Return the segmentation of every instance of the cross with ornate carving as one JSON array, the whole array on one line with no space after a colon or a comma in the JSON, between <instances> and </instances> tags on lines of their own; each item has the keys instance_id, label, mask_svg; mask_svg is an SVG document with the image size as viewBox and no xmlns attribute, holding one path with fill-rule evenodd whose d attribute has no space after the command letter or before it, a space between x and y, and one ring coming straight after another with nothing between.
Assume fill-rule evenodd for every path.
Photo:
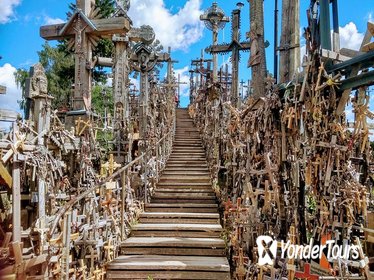
<instances>
[{"instance_id":1,"label":"cross with ornate carving","mask_svg":"<svg viewBox=\"0 0 374 280\"><path fill-rule=\"evenodd\" d=\"M240 42L240 9L235 9L232 14L232 40L230 43L207 47L205 51L211 54L219 53L223 54L231 52L232 72L231 98L232 105L239 106L239 91L238 87L239 77L239 69L240 51L246 51L250 50L250 42Z\"/></svg>"},{"instance_id":2,"label":"cross with ornate carving","mask_svg":"<svg viewBox=\"0 0 374 280\"><path fill-rule=\"evenodd\" d=\"M235 272L239 280L243 280L246 274L246 271L245 264L248 264L249 260L249 258L244 256L244 253L242 248L239 248L239 250L238 255L233 257L235 261L236 265L236 269Z\"/></svg>"},{"instance_id":3,"label":"cross with ornate carving","mask_svg":"<svg viewBox=\"0 0 374 280\"><path fill-rule=\"evenodd\" d=\"M103 176L107 171L108 172L108 176L111 176L117 168L121 167L121 164L116 163L114 160L113 154L111 154L110 153L108 162L105 163L101 165L101 176ZM105 170L106 172L104 172Z\"/></svg>"},{"instance_id":4,"label":"cross with ornate carving","mask_svg":"<svg viewBox=\"0 0 374 280\"><path fill-rule=\"evenodd\" d=\"M73 110L91 110L91 71L96 61L92 60L92 50L97 46L98 42L102 36L109 36L113 34L120 34L127 33L130 29L130 20L126 17L120 17L101 19L99 17L99 10L92 6L92 0L77 0L76 9L69 19L66 23L43 26L40 29L40 36L46 40L60 40L69 39L68 47L74 49L75 65L75 84L73 98Z\"/></svg>"},{"instance_id":5,"label":"cross with ornate carving","mask_svg":"<svg viewBox=\"0 0 374 280\"><path fill-rule=\"evenodd\" d=\"M218 42L218 30L223 29L226 23L229 22L229 17L225 16L224 11L220 8L218 6L216 2L213 2L211 7L207 9L203 15L200 15L200 20L204 22L207 28L212 31L213 35L213 46L216 46ZM213 53L213 81L217 81L217 53Z\"/></svg>"},{"instance_id":6,"label":"cross with ornate carving","mask_svg":"<svg viewBox=\"0 0 374 280\"><path fill-rule=\"evenodd\" d=\"M240 197L236 199L238 200L237 201L236 206L233 207L229 209L229 213L235 213L235 222L239 224L242 223L244 222L242 221L241 220L241 214L246 213L248 213L249 210L248 207L242 207L242 199Z\"/></svg>"}]
</instances>

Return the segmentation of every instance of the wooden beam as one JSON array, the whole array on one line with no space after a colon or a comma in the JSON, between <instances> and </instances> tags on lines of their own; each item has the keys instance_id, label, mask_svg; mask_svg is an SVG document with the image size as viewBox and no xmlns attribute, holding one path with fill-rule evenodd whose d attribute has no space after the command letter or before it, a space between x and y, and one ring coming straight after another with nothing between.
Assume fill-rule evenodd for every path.
<instances>
[{"instance_id":1,"label":"wooden beam","mask_svg":"<svg viewBox=\"0 0 374 280\"><path fill-rule=\"evenodd\" d=\"M130 29L130 23L128 19L121 17L117 17L115 18L99 19L95 19L91 20L91 21L97 30L90 33L92 34L99 35L105 35L127 33ZM48 40L58 40L63 39L69 37L75 37L75 31L71 30L64 34L59 34L66 24L67 23L62 23L64 24L59 24L43 26L40 29L40 35L43 39Z\"/></svg>"},{"instance_id":2,"label":"wooden beam","mask_svg":"<svg viewBox=\"0 0 374 280\"><path fill-rule=\"evenodd\" d=\"M9 188L11 188L13 183L12 177L9 173L7 169L0 160L0 175L5 182Z\"/></svg>"},{"instance_id":3,"label":"wooden beam","mask_svg":"<svg viewBox=\"0 0 374 280\"><path fill-rule=\"evenodd\" d=\"M0 86L0 94L6 94L6 87L1 85Z\"/></svg>"}]
</instances>

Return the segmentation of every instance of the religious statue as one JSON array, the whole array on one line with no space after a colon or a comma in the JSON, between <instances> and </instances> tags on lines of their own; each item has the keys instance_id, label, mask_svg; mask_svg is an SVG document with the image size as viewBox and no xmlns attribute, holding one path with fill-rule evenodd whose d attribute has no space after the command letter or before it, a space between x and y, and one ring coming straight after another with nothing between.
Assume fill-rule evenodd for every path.
<instances>
[{"instance_id":1,"label":"religious statue","mask_svg":"<svg viewBox=\"0 0 374 280\"><path fill-rule=\"evenodd\" d=\"M48 93L48 83L44 68L43 67L40 63L37 63L31 68L30 73L30 85L28 88L27 96L28 98L32 98L36 96L45 95Z\"/></svg>"}]
</instances>

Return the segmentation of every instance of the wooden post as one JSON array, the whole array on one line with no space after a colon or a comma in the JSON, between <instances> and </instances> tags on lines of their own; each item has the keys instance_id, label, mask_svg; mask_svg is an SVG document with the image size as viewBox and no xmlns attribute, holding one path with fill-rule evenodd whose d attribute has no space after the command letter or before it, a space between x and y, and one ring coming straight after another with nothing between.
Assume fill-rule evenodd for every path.
<instances>
[{"instance_id":1,"label":"wooden post","mask_svg":"<svg viewBox=\"0 0 374 280\"><path fill-rule=\"evenodd\" d=\"M297 72L297 70L300 66L300 47L299 43L300 39L300 5L299 0L283 0L282 7L282 33L280 45L279 49L280 53L280 65L281 65L279 73L280 73L279 82L284 83L290 81Z\"/></svg>"},{"instance_id":2,"label":"wooden post","mask_svg":"<svg viewBox=\"0 0 374 280\"><path fill-rule=\"evenodd\" d=\"M127 181L126 171L124 171L122 172L121 181L122 185L121 196L121 241L124 241L125 237L125 213L126 205L125 207L126 199L126 190L127 184L126 179Z\"/></svg>"},{"instance_id":3,"label":"wooden post","mask_svg":"<svg viewBox=\"0 0 374 280\"><path fill-rule=\"evenodd\" d=\"M250 58L248 63L248 67L252 67L252 77L253 97L257 98L265 95L265 89L266 67L265 49L264 36L264 23L263 4L263 0L247 0L250 4L250 23L251 29L249 33L247 34L247 38L250 38L251 43L250 47L251 53Z\"/></svg>"},{"instance_id":4,"label":"wooden post","mask_svg":"<svg viewBox=\"0 0 374 280\"><path fill-rule=\"evenodd\" d=\"M67 212L64 217L63 230L63 234L64 254L62 258L63 258L64 266L65 271L63 273L65 277L63 277L67 280L69 280L70 259L70 244L71 224L71 212Z\"/></svg>"},{"instance_id":5,"label":"wooden post","mask_svg":"<svg viewBox=\"0 0 374 280\"><path fill-rule=\"evenodd\" d=\"M12 175L13 179L12 190L12 200L13 211L12 219L13 227L13 231L12 238L13 242L21 242L21 204L20 181L20 171L19 162L17 158L17 154L15 151L13 154L13 168ZM13 122L13 138L15 142L17 138L18 126L16 122Z\"/></svg>"}]
</instances>

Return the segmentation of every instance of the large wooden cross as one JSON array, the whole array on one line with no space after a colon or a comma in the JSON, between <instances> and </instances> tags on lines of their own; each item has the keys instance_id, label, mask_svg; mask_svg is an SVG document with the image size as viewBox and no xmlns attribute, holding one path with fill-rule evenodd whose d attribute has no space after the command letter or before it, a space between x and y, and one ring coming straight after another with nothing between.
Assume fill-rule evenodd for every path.
<instances>
[{"instance_id":1,"label":"large wooden cross","mask_svg":"<svg viewBox=\"0 0 374 280\"><path fill-rule=\"evenodd\" d=\"M202 15L200 15L200 20L204 22L208 28L212 30L213 38L213 46L216 46L218 42L218 30L223 28L228 21L229 23L229 17L225 16L222 9L218 7L217 3L213 1L211 8L207 10L207 12ZM213 53L213 81L217 81L217 53Z\"/></svg>"},{"instance_id":2,"label":"large wooden cross","mask_svg":"<svg viewBox=\"0 0 374 280\"><path fill-rule=\"evenodd\" d=\"M239 79L239 69L240 51L250 50L250 42L240 42L240 9L234 9L232 16L232 40L230 43L208 47L205 51L211 54L218 53L227 53L231 52L232 72L231 98L231 103L237 106L239 105L239 91L238 87Z\"/></svg>"},{"instance_id":3,"label":"large wooden cross","mask_svg":"<svg viewBox=\"0 0 374 280\"><path fill-rule=\"evenodd\" d=\"M40 27L40 35L43 39L50 40L58 40L69 39L69 48L74 49L75 65L75 80L72 109L75 110L91 110L91 72L95 63L92 58L92 51L97 45L100 38L108 37L114 34L122 34L127 33L130 29L130 22L128 18L124 17L120 17L101 19L97 18L99 11L92 6L92 0L77 0L75 12L66 23L44 26Z\"/></svg>"},{"instance_id":4,"label":"large wooden cross","mask_svg":"<svg viewBox=\"0 0 374 280\"><path fill-rule=\"evenodd\" d=\"M143 43L139 43L134 46L133 50L133 54L131 57L131 65L136 71L140 72L140 84L141 104L141 108L140 139L146 139L147 125L148 106L149 96L149 82L148 80L150 71L153 70L157 63L169 61L170 57L170 53L157 53L152 46Z\"/></svg>"}]
</instances>

